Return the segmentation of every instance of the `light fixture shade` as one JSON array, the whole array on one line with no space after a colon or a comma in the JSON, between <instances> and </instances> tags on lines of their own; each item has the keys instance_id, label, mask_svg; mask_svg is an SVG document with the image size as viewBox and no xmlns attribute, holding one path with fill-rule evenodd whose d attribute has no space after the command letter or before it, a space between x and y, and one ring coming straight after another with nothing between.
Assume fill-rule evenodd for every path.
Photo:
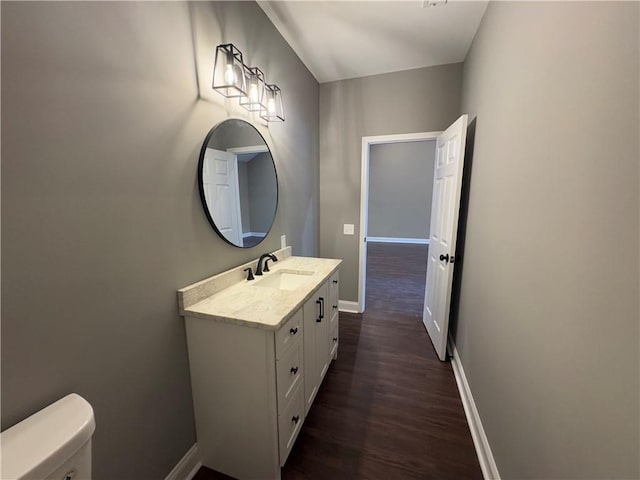
<instances>
[{"instance_id":1,"label":"light fixture shade","mask_svg":"<svg viewBox=\"0 0 640 480\"><path fill-rule=\"evenodd\" d=\"M222 44L217 46L215 59L213 81L213 88L226 97L240 97L246 95L244 66L242 58L242 53L232 44Z\"/></svg>"},{"instance_id":2,"label":"light fixture shade","mask_svg":"<svg viewBox=\"0 0 640 480\"><path fill-rule=\"evenodd\" d=\"M262 102L263 107L261 110L260 117L270 122L273 121L285 121L282 97L282 93L279 87L273 84L265 84L264 97Z\"/></svg>"},{"instance_id":3,"label":"light fixture shade","mask_svg":"<svg viewBox=\"0 0 640 480\"><path fill-rule=\"evenodd\" d=\"M263 72L257 67L245 67L246 95L240 98L239 104L249 111L257 111L266 110L267 106L268 105L260 103L265 99L264 93L265 87L265 77Z\"/></svg>"}]
</instances>

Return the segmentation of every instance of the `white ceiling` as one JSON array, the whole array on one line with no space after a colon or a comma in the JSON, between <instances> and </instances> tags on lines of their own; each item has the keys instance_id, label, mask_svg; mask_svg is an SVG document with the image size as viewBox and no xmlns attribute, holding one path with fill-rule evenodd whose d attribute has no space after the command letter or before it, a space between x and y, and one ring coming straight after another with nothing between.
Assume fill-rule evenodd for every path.
<instances>
[{"instance_id":1,"label":"white ceiling","mask_svg":"<svg viewBox=\"0 0 640 480\"><path fill-rule=\"evenodd\" d=\"M320 83L337 80L463 61L489 2L481 1L433 0L439 4L432 7L422 0L406 1L263 1L258 3L282 35Z\"/></svg>"}]
</instances>

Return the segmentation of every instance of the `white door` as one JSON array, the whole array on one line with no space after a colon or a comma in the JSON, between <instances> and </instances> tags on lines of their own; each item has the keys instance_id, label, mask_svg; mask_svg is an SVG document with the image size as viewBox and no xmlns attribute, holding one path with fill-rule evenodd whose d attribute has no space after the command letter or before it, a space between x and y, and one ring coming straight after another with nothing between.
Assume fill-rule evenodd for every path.
<instances>
[{"instance_id":1,"label":"white door","mask_svg":"<svg viewBox=\"0 0 640 480\"><path fill-rule=\"evenodd\" d=\"M203 169L203 184L206 203L210 213L220 233L233 244L243 246L242 238L237 163L236 155L229 152L206 148Z\"/></svg>"},{"instance_id":2,"label":"white door","mask_svg":"<svg viewBox=\"0 0 640 480\"><path fill-rule=\"evenodd\" d=\"M428 256L425 299L423 321L439 358L445 361L454 263L463 166L468 115L463 115L437 138L434 180L431 213L430 238Z\"/></svg>"}]
</instances>

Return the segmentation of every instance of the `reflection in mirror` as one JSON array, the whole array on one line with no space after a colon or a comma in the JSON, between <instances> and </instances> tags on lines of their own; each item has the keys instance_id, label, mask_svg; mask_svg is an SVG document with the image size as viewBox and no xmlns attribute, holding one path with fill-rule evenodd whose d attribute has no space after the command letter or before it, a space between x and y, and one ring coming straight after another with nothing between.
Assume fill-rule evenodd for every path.
<instances>
[{"instance_id":1,"label":"reflection in mirror","mask_svg":"<svg viewBox=\"0 0 640 480\"><path fill-rule=\"evenodd\" d=\"M263 137L250 123L242 120L230 119L222 122L213 128L207 136L201 150L198 173L200 194L207 218L218 234L226 241L234 246L246 248L257 245L266 237L274 221L277 205L278 194L277 175L271 153Z\"/></svg>"}]
</instances>

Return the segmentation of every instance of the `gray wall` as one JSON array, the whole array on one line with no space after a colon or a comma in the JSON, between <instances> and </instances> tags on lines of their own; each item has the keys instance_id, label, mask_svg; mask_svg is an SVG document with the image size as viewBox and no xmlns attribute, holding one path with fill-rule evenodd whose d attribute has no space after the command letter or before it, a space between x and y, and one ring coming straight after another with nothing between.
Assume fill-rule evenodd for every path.
<instances>
[{"instance_id":1,"label":"gray wall","mask_svg":"<svg viewBox=\"0 0 640 480\"><path fill-rule=\"evenodd\" d=\"M363 136L438 131L446 129L460 115L460 97L462 74L462 63L439 66L327 83L320 85L320 252L323 257L340 258L344 260L341 269L340 300L357 301L358 285L358 269L361 147ZM342 235L344 223L356 224L355 235L351 236Z\"/></svg>"},{"instance_id":2,"label":"gray wall","mask_svg":"<svg viewBox=\"0 0 640 480\"><path fill-rule=\"evenodd\" d=\"M376 144L370 147L368 229L366 235L376 237L413 238L429 239L432 191L435 155L435 141Z\"/></svg>"},{"instance_id":3,"label":"gray wall","mask_svg":"<svg viewBox=\"0 0 640 480\"><path fill-rule=\"evenodd\" d=\"M465 63L462 110L477 120L460 301L455 341L502 478L639 478L639 312L638 308L639 274L639 48L638 3L523 3L491 2Z\"/></svg>"},{"instance_id":4,"label":"gray wall","mask_svg":"<svg viewBox=\"0 0 640 480\"><path fill-rule=\"evenodd\" d=\"M242 229L243 233L252 231L251 230L250 203L249 198L248 162L239 161L238 164L239 199L240 199L241 215Z\"/></svg>"},{"instance_id":5,"label":"gray wall","mask_svg":"<svg viewBox=\"0 0 640 480\"><path fill-rule=\"evenodd\" d=\"M191 6L184 3L2 3L2 239L2 426L3 430L68 393L77 392L94 405L97 423L93 446L95 479L161 479L195 442L184 323L177 311L176 289L279 248L281 234L286 234L296 254L318 254L318 84L255 3L198 3ZM200 204L196 172L199 150L212 125L230 116L255 120L273 151L281 186L280 207L272 233L257 249L242 250L228 245L210 228ZM232 41L284 91L287 122L266 126L232 101L210 90L215 45Z\"/></svg>"},{"instance_id":6,"label":"gray wall","mask_svg":"<svg viewBox=\"0 0 640 480\"><path fill-rule=\"evenodd\" d=\"M247 177L249 188L249 205L251 222L250 223L251 232L261 233L268 232L274 213L274 207L277 203L277 190L276 186L277 180L273 167L272 159L270 154L265 152L255 156L248 164Z\"/></svg>"},{"instance_id":7,"label":"gray wall","mask_svg":"<svg viewBox=\"0 0 640 480\"><path fill-rule=\"evenodd\" d=\"M248 161L238 161L238 168L239 194L241 207L242 227L243 233L251 232L256 233L265 233L269 231L276 207L278 198L276 174L273 167L273 161L270 153L266 152L257 155Z\"/></svg>"}]
</instances>

